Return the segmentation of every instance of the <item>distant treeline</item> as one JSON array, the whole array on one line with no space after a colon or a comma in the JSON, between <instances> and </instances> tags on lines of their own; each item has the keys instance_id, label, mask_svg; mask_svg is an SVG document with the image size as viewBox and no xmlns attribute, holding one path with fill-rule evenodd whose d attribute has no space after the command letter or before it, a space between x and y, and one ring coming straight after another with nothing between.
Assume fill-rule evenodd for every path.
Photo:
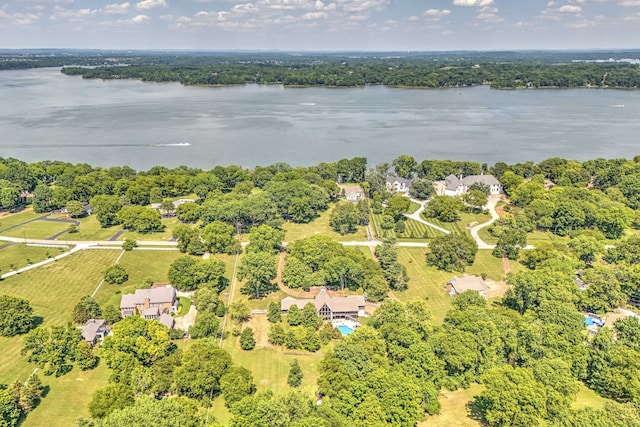
<instances>
[{"instance_id":1,"label":"distant treeline","mask_svg":"<svg viewBox=\"0 0 640 427\"><path fill-rule=\"evenodd\" d=\"M53 51L0 51L0 70L51 67L64 67L63 72L68 75L81 75L85 78L116 79L137 79L156 82L168 81L191 85L280 84L287 86L312 86L359 87L378 84L392 86L435 88L462 87L485 84L501 89L518 88L596 87L601 88L640 88L640 67L629 63L607 62L587 62L627 58L640 58L640 51L531 51L509 52L462 52L308 53L191 52Z\"/></svg>"},{"instance_id":2,"label":"distant treeline","mask_svg":"<svg viewBox=\"0 0 640 427\"><path fill-rule=\"evenodd\" d=\"M531 63L495 63L485 62L477 64L469 61L446 65L439 61L404 58L400 59L332 60L316 58L312 60L296 62L241 61L186 65L135 65L116 67L111 66L94 68L66 67L62 72L68 75L80 75L89 79L139 79L144 81L161 82L171 81L189 85L281 84L287 86L361 87L367 85L384 85L396 87L453 88L487 84L498 89L535 88L568 88L583 87L606 88L640 88L640 67L631 64L613 63L577 63L555 64Z\"/></svg>"}]
</instances>

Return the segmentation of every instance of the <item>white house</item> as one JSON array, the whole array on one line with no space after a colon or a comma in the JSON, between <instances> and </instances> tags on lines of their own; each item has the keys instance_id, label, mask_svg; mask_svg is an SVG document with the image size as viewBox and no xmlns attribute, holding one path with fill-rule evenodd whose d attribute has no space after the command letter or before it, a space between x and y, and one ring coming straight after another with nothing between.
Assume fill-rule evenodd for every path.
<instances>
[{"instance_id":1,"label":"white house","mask_svg":"<svg viewBox=\"0 0 640 427\"><path fill-rule=\"evenodd\" d=\"M340 194L344 196L345 200L349 201L353 203L357 203L358 201L365 200L365 196L364 192L360 186L356 185L339 185L340 190Z\"/></svg>"},{"instance_id":2,"label":"white house","mask_svg":"<svg viewBox=\"0 0 640 427\"><path fill-rule=\"evenodd\" d=\"M502 191L502 187L499 181L493 175L470 175L463 178L451 174L445 178L442 195L453 196L457 196L465 194L469 191L469 189L473 184L480 183L488 186L490 190L490 194L500 194Z\"/></svg>"},{"instance_id":3,"label":"white house","mask_svg":"<svg viewBox=\"0 0 640 427\"><path fill-rule=\"evenodd\" d=\"M386 181L386 187L387 191L396 192L400 192L404 193L408 192L412 183L412 180L394 176L387 176Z\"/></svg>"}]
</instances>

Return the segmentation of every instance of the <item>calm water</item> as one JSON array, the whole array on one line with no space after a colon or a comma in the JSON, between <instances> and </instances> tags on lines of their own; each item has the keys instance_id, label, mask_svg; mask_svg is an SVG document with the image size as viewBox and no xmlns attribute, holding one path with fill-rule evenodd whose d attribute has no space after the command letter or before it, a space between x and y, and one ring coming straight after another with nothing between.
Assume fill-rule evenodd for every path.
<instances>
[{"instance_id":1,"label":"calm water","mask_svg":"<svg viewBox=\"0 0 640 427\"><path fill-rule=\"evenodd\" d=\"M539 160L554 156L583 160L599 157L631 157L640 153L640 91L604 90L581 90L497 91L482 87L464 89L420 90L369 87L362 89L284 88L277 86L252 86L217 88L186 87L172 83L144 83L136 81L98 81L64 76L56 69L0 71L0 156L21 158L26 161L52 159L106 166L126 164L136 169L146 169L154 165L177 166L182 164L205 168L217 165L237 164L250 167L282 161L295 165L309 165L347 157L366 156L371 164L391 160L401 154L410 154L416 158L465 159L488 163Z\"/></svg>"}]
</instances>

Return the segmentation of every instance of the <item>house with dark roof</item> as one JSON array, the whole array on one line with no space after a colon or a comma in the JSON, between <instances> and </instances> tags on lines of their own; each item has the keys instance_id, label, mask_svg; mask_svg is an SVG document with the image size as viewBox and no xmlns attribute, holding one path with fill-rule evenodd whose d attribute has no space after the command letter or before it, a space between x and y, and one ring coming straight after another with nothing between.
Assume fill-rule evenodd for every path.
<instances>
[{"instance_id":1,"label":"house with dark roof","mask_svg":"<svg viewBox=\"0 0 640 427\"><path fill-rule=\"evenodd\" d=\"M82 328L81 333L84 340L92 346L94 346L99 340L103 340L104 338L110 331L104 319L89 319Z\"/></svg>"},{"instance_id":2,"label":"house with dark roof","mask_svg":"<svg viewBox=\"0 0 640 427\"><path fill-rule=\"evenodd\" d=\"M287 314L291 306L296 305L299 309L303 309L306 304L311 303L316 307L316 313L325 320L344 319L356 319L360 316L365 316L365 301L363 295L355 295L340 297L331 297L323 287L314 299L297 299L290 297L284 298L281 302L281 308L282 314Z\"/></svg>"},{"instance_id":3,"label":"house with dark roof","mask_svg":"<svg viewBox=\"0 0 640 427\"><path fill-rule=\"evenodd\" d=\"M385 183L387 191L394 192L399 192L404 193L408 192L412 184L412 180L394 176L387 176Z\"/></svg>"},{"instance_id":4,"label":"house with dark roof","mask_svg":"<svg viewBox=\"0 0 640 427\"><path fill-rule=\"evenodd\" d=\"M477 292L484 297L487 298L487 294L490 289L482 277L476 276L468 276L466 275L462 277L454 277L447 283L446 288L450 296L454 296L463 292L470 290Z\"/></svg>"},{"instance_id":5,"label":"house with dark roof","mask_svg":"<svg viewBox=\"0 0 640 427\"><path fill-rule=\"evenodd\" d=\"M120 308L122 317L129 317L137 314L148 320L159 320L162 314L176 313L179 303L176 294L176 289L171 286L164 286L162 287L156 287L149 289L138 289L132 294L124 294L121 299Z\"/></svg>"},{"instance_id":6,"label":"house with dark roof","mask_svg":"<svg viewBox=\"0 0 640 427\"><path fill-rule=\"evenodd\" d=\"M502 191L502 187L499 181L493 175L471 175L464 177L457 177L452 174L445 178L443 185L438 188L442 188L442 194L438 195L459 196L467 193L473 184L480 183L488 186L491 194L500 194Z\"/></svg>"}]
</instances>

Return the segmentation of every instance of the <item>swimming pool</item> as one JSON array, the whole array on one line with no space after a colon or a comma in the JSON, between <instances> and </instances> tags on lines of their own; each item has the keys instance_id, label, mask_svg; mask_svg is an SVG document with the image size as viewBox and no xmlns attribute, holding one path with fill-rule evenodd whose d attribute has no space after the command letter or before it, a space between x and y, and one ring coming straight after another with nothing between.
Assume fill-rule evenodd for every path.
<instances>
[{"instance_id":1,"label":"swimming pool","mask_svg":"<svg viewBox=\"0 0 640 427\"><path fill-rule=\"evenodd\" d=\"M343 336L349 335L349 334L353 333L354 329L344 325L340 325L336 327L339 329Z\"/></svg>"}]
</instances>

